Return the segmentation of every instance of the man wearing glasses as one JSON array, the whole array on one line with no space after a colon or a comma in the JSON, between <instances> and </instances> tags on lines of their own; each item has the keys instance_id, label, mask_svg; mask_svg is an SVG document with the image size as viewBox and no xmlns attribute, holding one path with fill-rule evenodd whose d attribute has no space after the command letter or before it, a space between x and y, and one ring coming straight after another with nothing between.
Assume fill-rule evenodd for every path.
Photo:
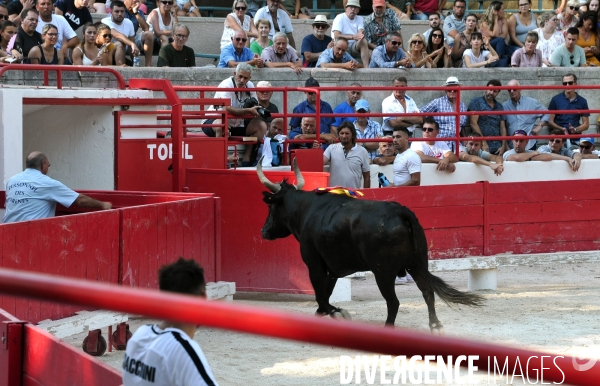
<instances>
[{"instance_id":1,"label":"man wearing glasses","mask_svg":"<svg viewBox=\"0 0 600 386\"><path fill-rule=\"evenodd\" d=\"M402 39L399 33L393 32L388 34L385 41L385 45L378 46L373 51L369 68L385 68L412 67L414 66L406 56L401 48L402 44Z\"/></svg>"},{"instance_id":2,"label":"man wearing glasses","mask_svg":"<svg viewBox=\"0 0 600 386\"><path fill-rule=\"evenodd\" d=\"M11 52L12 56L17 59L27 58L31 49L32 48L42 43L43 39L40 33L35 30L38 23L38 18L39 12L34 9L25 9L20 13L21 24L18 28L14 44L14 47ZM25 59L25 63L29 63L29 59Z\"/></svg>"},{"instance_id":3,"label":"man wearing glasses","mask_svg":"<svg viewBox=\"0 0 600 386\"><path fill-rule=\"evenodd\" d=\"M553 66L560 67L586 67L585 51L579 46L576 43L579 37L579 30L575 27L571 27L567 31L565 42L557 47L552 54L550 60Z\"/></svg>"},{"instance_id":4,"label":"man wearing glasses","mask_svg":"<svg viewBox=\"0 0 600 386\"><path fill-rule=\"evenodd\" d=\"M566 139L558 138L550 139L549 138L548 145L544 145L539 147L538 152L541 154L547 154L551 156L553 160L564 160L568 162L574 172L578 171L580 166L582 157L581 153L577 153L566 147L565 148L565 143ZM549 133L552 135L565 135L561 129L554 129Z\"/></svg>"},{"instance_id":5,"label":"man wearing glasses","mask_svg":"<svg viewBox=\"0 0 600 386\"><path fill-rule=\"evenodd\" d=\"M364 19L365 37L368 43L369 49L373 50L385 43L387 35L395 31L400 37L400 42L402 42L401 30L401 26L394 10L392 9L386 9L386 5L384 0L373 0L373 13Z\"/></svg>"},{"instance_id":6,"label":"man wearing glasses","mask_svg":"<svg viewBox=\"0 0 600 386\"><path fill-rule=\"evenodd\" d=\"M289 45L295 49L295 41L293 35L293 29L290 17L285 10L279 8L281 0L267 0L267 6L259 9L256 13L254 20L258 20L265 19L270 21L271 25L271 30L269 34L271 40L276 32L282 32L286 34L289 41Z\"/></svg>"},{"instance_id":7,"label":"man wearing glasses","mask_svg":"<svg viewBox=\"0 0 600 386\"><path fill-rule=\"evenodd\" d=\"M579 145L579 150L575 150L575 153L579 151L582 155L582 159L595 159L600 158L600 151L595 150L595 143L594 138L581 138Z\"/></svg>"},{"instance_id":8,"label":"man wearing glasses","mask_svg":"<svg viewBox=\"0 0 600 386\"><path fill-rule=\"evenodd\" d=\"M345 12L336 16L333 22L332 28L333 32L333 37L337 40L342 37L346 39L348 43L347 52L355 59L361 58L363 67L367 68L369 64L370 53L368 44L365 38L363 17L357 15L360 8L360 4L358 0L348 0L345 6Z\"/></svg>"},{"instance_id":9,"label":"man wearing glasses","mask_svg":"<svg viewBox=\"0 0 600 386\"><path fill-rule=\"evenodd\" d=\"M466 28L464 15L466 7L466 0L455 0L453 7L453 13L449 15L444 19L443 30L447 38L447 42L451 45L453 45L454 39L459 33L464 31Z\"/></svg>"},{"instance_id":10,"label":"man wearing glasses","mask_svg":"<svg viewBox=\"0 0 600 386\"><path fill-rule=\"evenodd\" d=\"M434 112L447 113L456 111L457 97L457 89L460 85L458 79L455 77L449 77L444 85L453 87L456 89L450 89L445 91L445 96L433 100L423 107L421 108L421 112ZM439 126L439 137L454 137L459 135L459 133L465 125L467 120L466 115L460 115L460 125L458 133L456 129L456 117L447 115L445 116L435 116L434 118ZM468 107L461 101L459 107L459 111L466 112ZM445 143L452 149L454 149L454 142L449 141Z\"/></svg>"},{"instance_id":11,"label":"man wearing glasses","mask_svg":"<svg viewBox=\"0 0 600 386\"><path fill-rule=\"evenodd\" d=\"M531 111L535 110L540 112L537 114L509 114L505 115L506 121L507 135L512 136L518 130L524 130L530 136L536 136L546 126L550 115L546 113L547 109L536 99L526 96L521 96L521 90L515 89L508 90L510 98L502 104L505 111ZM535 150L537 141L531 138L526 146L526 150ZM515 79L508 82L507 86L520 86L520 83ZM508 140L508 144L512 149L512 142Z\"/></svg>"},{"instance_id":12,"label":"man wearing glasses","mask_svg":"<svg viewBox=\"0 0 600 386\"><path fill-rule=\"evenodd\" d=\"M111 15L103 19L102 22L110 27L115 45L115 61L117 66L121 66L126 65L126 55L130 54L134 57L139 56L140 52L135 42L135 32L133 24L130 20L125 18L125 6L123 2L124 1L116 0L110 4Z\"/></svg>"},{"instance_id":13,"label":"man wearing glasses","mask_svg":"<svg viewBox=\"0 0 600 386\"><path fill-rule=\"evenodd\" d=\"M221 68L236 68L238 64L245 63L260 68L264 67L264 60L245 46L248 39L246 31L240 29L235 32L231 39L232 40L232 44L225 46L221 51L219 65L216 67Z\"/></svg>"},{"instance_id":14,"label":"man wearing glasses","mask_svg":"<svg viewBox=\"0 0 600 386\"><path fill-rule=\"evenodd\" d=\"M304 61L303 66L314 68L322 52L329 48L333 48L333 39L329 36L325 35L325 33L330 26L325 16L323 15L317 15L312 23L313 33L304 37L301 48L301 52L304 57Z\"/></svg>"},{"instance_id":15,"label":"man wearing glasses","mask_svg":"<svg viewBox=\"0 0 600 386\"><path fill-rule=\"evenodd\" d=\"M452 174L456 168L454 163L458 162L458 159L444 141L435 141L431 140L429 141L415 141L411 143L411 150L418 154L423 164L424 163L437 163L436 171L445 171ZM437 138L440 130L437 122L432 117L425 117L422 129L423 138L428 139L433 139Z\"/></svg>"},{"instance_id":16,"label":"man wearing glasses","mask_svg":"<svg viewBox=\"0 0 600 386\"><path fill-rule=\"evenodd\" d=\"M565 113L561 114L550 114L548 124L551 129L560 129L565 135L574 134L581 134L589 128L589 113L583 112L589 110L587 100L579 95L574 89L568 88L561 93L553 97L548 108L550 110L573 110L572 114ZM577 78L575 74L570 73L563 76L562 81L562 86L570 86L577 85ZM571 140L572 144L578 145L578 140ZM568 140L566 146L570 146Z\"/></svg>"},{"instance_id":17,"label":"man wearing glasses","mask_svg":"<svg viewBox=\"0 0 600 386\"><path fill-rule=\"evenodd\" d=\"M178 22L174 27L174 41L169 45L161 47L159 55L157 67L195 67L195 57L193 49L185 45L189 37L189 31L188 27Z\"/></svg>"},{"instance_id":18,"label":"man wearing glasses","mask_svg":"<svg viewBox=\"0 0 600 386\"><path fill-rule=\"evenodd\" d=\"M513 161L517 162L532 161L551 161L553 157L549 154L541 154L535 150L528 150L526 149L528 141L527 137L527 133L523 130L516 130L513 136L513 149L510 150L504 153L503 156L504 161Z\"/></svg>"}]
</instances>

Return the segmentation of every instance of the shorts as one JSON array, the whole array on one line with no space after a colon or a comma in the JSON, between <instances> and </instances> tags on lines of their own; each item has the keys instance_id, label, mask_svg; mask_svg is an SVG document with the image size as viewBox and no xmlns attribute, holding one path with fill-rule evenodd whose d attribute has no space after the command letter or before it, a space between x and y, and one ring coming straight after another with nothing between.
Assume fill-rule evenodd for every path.
<instances>
[{"instance_id":1,"label":"shorts","mask_svg":"<svg viewBox=\"0 0 600 386\"><path fill-rule=\"evenodd\" d=\"M359 58L361 57L360 52L357 48L357 41L353 41L355 42L349 47L347 51L351 56L355 58Z\"/></svg>"},{"instance_id":2,"label":"shorts","mask_svg":"<svg viewBox=\"0 0 600 386\"><path fill-rule=\"evenodd\" d=\"M143 47L142 37L142 33L138 33L135 37L134 41L139 50L141 54L145 53ZM159 38L155 36L154 38L153 53L154 55L158 55L160 51L161 45L160 40ZM130 46L127 46L127 49L126 54L129 55L131 54L131 50ZM169 43L173 42L173 38L169 38Z\"/></svg>"},{"instance_id":3,"label":"shorts","mask_svg":"<svg viewBox=\"0 0 600 386\"><path fill-rule=\"evenodd\" d=\"M244 127L229 127L229 132L231 136L245 136L246 134L246 128ZM202 127L202 132L209 137L214 137L217 135L212 127ZM208 119L210 120L206 120L203 124L211 124L213 123L215 119Z\"/></svg>"}]
</instances>

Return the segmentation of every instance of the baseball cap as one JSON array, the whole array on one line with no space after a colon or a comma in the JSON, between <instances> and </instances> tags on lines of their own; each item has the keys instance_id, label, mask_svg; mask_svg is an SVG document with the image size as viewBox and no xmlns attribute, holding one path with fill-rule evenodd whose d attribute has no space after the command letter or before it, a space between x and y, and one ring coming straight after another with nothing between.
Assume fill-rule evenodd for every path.
<instances>
[{"instance_id":1,"label":"baseball cap","mask_svg":"<svg viewBox=\"0 0 600 386\"><path fill-rule=\"evenodd\" d=\"M580 143L587 142L591 144L594 144L594 139L592 138L581 138L580 141Z\"/></svg>"},{"instance_id":2,"label":"baseball cap","mask_svg":"<svg viewBox=\"0 0 600 386\"><path fill-rule=\"evenodd\" d=\"M460 84L458 79L457 78L457 77L452 76L448 78L447 79L445 84L448 85L458 85Z\"/></svg>"},{"instance_id":3,"label":"baseball cap","mask_svg":"<svg viewBox=\"0 0 600 386\"><path fill-rule=\"evenodd\" d=\"M374 7L379 7L377 6L385 7L385 0L373 0L372 5Z\"/></svg>"},{"instance_id":4,"label":"baseball cap","mask_svg":"<svg viewBox=\"0 0 600 386\"><path fill-rule=\"evenodd\" d=\"M368 102L367 101L363 99L359 99L355 104L355 109L356 111L363 110L367 112L370 111L370 107Z\"/></svg>"}]
</instances>

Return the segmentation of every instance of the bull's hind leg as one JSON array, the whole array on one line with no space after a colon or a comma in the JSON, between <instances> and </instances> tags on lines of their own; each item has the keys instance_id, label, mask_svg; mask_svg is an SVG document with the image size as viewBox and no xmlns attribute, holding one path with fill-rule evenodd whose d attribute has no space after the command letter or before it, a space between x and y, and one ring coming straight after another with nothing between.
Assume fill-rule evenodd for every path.
<instances>
[{"instance_id":1,"label":"bull's hind leg","mask_svg":"<svg viewBox=\"0 0 600 386\"><path fill-rule=\"evenodd\" d=\"M425 279L424 275L423 268L415 268L408 270L411 275L415 281L419 289L422 293L428 309L429 319L429 325L430 329L433 334L442 335L444 334L444 329L440 321L438 320L435 309L435 298L433 289ZM424 268L426 270L428 268Z\"/></svg>"},{"instance_id":2,"label":"bull's hind leg","mask_svg":"<svg viewBox=\"0 0 600 386\"><path fill-rule=\"evenodd\" d=\"M395 286L394 282L396 274L389 275L389 271L385 273L374 273L377 285L380 291L386 302L388 311L387 318L385 324L389 326L394 326L395 321L399 308L400 303L396 295L395 290Z\"/></svg>"}]
</instances>

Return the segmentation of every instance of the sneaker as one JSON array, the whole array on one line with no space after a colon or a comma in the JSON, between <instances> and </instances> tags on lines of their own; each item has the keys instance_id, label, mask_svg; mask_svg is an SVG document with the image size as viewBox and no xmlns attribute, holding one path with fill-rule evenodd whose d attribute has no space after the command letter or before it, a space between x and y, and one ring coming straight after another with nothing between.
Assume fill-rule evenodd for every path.
<instances>
[{"instance_id":1,"label":"sneaker","mask_svg":"<svg viewBox=\"0 0 600 386\"><path fill-rule=\"evenodd\" d=\"M407 283L413 283L415 282L411 275L407 273L405 278L406 278Z\"/></svg>"},{"instance_id":2,"label":"sneaker","mask_svg":"<svg viewBox=\"0 0 600 386\"><path fill-rule=\"evenodd\" d=\"M396 277L395 281L395 285L402 285L407 284L407 278L406 276L404 277Z\"/></svg>"}]
</instances>

